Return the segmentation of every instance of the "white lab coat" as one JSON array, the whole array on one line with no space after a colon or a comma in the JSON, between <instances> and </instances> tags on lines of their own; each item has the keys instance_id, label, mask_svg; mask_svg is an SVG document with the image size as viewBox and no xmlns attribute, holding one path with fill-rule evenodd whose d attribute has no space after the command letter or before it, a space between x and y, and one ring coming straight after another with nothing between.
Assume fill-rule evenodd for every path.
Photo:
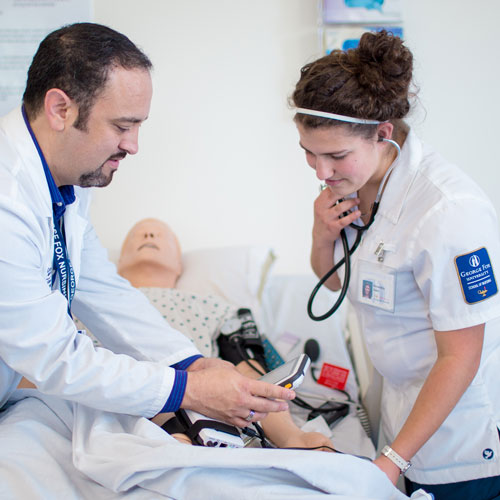
<instances>
[{"instance_id":1,"label":"white lab coat","mask_svg":"<svg viewBox=\"0 0 500 500\"><path fill-rule=\"evenodd\" d=\"M170 327L142 294L117 275L114 265L109 262L88 218L90 190L76 188L76 201L67 207L64 221L69 255L76 275L77 285L72 310L93 332L105 348L94 348L92 341L85 335L78 333L67 312L67 302L58 289L52 290L50 284L53 255L53 227L51 198L39 156L23 120L21 112L18 108L0 120L0 222L2 235L0 242L0 408L4 405L23 375L36 384L40 391L102 410L151 417L160 411L170 394L174 379L174 370L168 366L198 353L191 342L179 332Z\"/></svg>"},{"instance_id":2,"label":"white lab coat","mask_svg":"<svg viewBox=\"0 0 500 500\"><path fill-rule=\"evenodd\" d=\"M483 192L462 172L422 145L414 133L410 132L384 192L374 224L366 233L352 260L352 273L349 298L357 310L368 351L375 367L384 378L382 401L382 428L390 444L402 427L437 356L434 332L461 329L486 322L484 346L480 368L472 383L455 408L439 429L412 459L413 467L406 473L410 479L423 484L435 484L461 481L500 474L500 448L497 427L500 422L500 385L498 381L500 370L500 293L473 304L466 304L455 265L455 257L486 247L494 271L500 278L500 244L496 214ZM373 298L362 297L365 282L371 282ZM375 252L382 243L383 261L379 261ZM349 227L349 239L354 240L354 230ZM342 252L337 244L336 256ZM395 299L391 311L391 295Z\"/></svg>"}]
</instances>

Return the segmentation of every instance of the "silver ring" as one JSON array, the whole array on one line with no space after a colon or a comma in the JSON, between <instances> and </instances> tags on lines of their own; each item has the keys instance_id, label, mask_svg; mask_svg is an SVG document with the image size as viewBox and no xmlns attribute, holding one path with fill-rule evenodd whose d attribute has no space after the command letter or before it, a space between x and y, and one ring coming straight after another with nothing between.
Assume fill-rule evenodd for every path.
<instances>
[{"instance_id":1,"label":"silver ring","mask_svg":"<svg viewBox=\"0 0 500 500\"><path fill-rule=\"evenodd\" d=\"M244 419L248 422L251 422L255 414L255 411L251 409L249 415Z\"/></svg>"}]
</instances>

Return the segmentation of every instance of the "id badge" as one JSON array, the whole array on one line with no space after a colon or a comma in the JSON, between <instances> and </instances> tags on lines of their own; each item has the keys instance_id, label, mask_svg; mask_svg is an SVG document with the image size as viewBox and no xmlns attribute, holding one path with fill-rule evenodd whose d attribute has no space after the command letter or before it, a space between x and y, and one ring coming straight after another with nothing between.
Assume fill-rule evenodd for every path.
<instances>
[{"instance_id":1,"label":"id badge","mask_svg":"<svg viewBox=\"0 0 500 500\"><path fill-rule=\"evenodd\" d=\"M358 297L359 302L366 304L392 312L394 311L395 299L395 272L386 266L383 266L383 269L377 270L370 270L362 267L358 276Z\"/></svg>"}]
</instances>

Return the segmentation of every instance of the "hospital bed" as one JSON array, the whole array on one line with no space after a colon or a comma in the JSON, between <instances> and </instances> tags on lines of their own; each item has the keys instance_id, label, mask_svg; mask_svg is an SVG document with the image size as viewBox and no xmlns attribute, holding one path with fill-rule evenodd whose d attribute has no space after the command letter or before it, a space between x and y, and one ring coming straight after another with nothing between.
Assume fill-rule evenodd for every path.
<instances>
[{"instance_id":1,"label":"hospital bed","mask_svg":"<svg viewBox=\"0 0 500 500\"><path fill-rule=\"evenodd\" d=\"M325 362L350 370L345 389L353 401L349 414L329 427L319 419L309 422L301 411L291 412L299 425L328 434L341 453L253 448L236 449L204 448L180 444L147 419L107 413L58 400L29 389L18 390L15 395L19 402L6 418L0 415L0 445L4 456L21 441L26 442L26 454L9 456L8 467L0 467L0 498L53 498L78 499L113 498L238 499L332 498L345 499L403 499L407 497L390 483L384 474L367 459L375 457L375 448L359 405L360 387L365 390L371 378L369 364L364 361L359 339L348 330L353 323L347 307L328 320L316 324L306 316L307 298L316 281L313 275L278 275L273 272L273 254L269 248L256 245L187 251L183 256L184 270L176 288L200 294L215 294L238 306L249 307L253 312L260 330L285 360L303 351L305 342L313 337L320 346L317 368ZM329 399L344 399L345 394L316 383L309 372L299 391L312 404ZM333 293L322 289L314 307L329 309ZM412 498L430 498L424 493L414 493Z\"/></svg>"}]
</instances>

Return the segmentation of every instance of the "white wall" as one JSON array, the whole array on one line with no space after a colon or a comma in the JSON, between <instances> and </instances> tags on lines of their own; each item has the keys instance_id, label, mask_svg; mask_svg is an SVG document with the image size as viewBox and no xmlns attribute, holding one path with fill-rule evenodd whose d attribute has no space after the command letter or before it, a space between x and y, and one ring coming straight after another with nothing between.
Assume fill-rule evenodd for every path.
<instances>
[{"instance_id":1,"label":"white wall","mask_svg":"<svg viewBox=\"0 0 500 500\"><path fill-rule=\"evenodd\" d=\"M405 12L405 38L415 57L415 79L420 89L419 100L426 113L418 112L413 121L422 138L439 150L443 156L457 164L479 183L493 201L500 214L500 161L497 151L497 142L500 129L500 98L499 94L500 70L500 35L497 22L500 18L500 3L496 0L479 0L473 3L450 0L404 0Z\"/></svg>"},{"instance_id":2,"label":"white wall","mask_svg":"<svg viewBox=\"0 0 500 500\"><path fill-rule=\"evenodd\" d=\"M149 54L155 65L154 79L155 93L149 120L142 127L139 154L124 161L111 186L96 193L92 218L102 241L109 249L118 245L133 222L145 216L157 216L168 222L178 234L184 250L201 247L254 243L271 244L280 256L279 265L285 270L306 269L311 227L311 202L317 191L317 184L305 165L287 101L304 61L316 58L318 52L316 0L236 0L152 1L121 0L119 10L113 1L95 0L95 19L124 32Z\"/></svg>"},{"instance_id":3,"label":"white wall","mask_svg":"<svg viewBox=\"0 0 500 500\"><path fill-rule=\"evenodd\" d=\"M124 32L147 52L155 65L154 79L155 91L150 118L142 127L139 154L123 162L110 187L95 192L92 218L102 242L115 254L132 223L148 215L165 219L178 234L185 250L202 247L254 243L270 244L278 254L276 272L301 272L309 269L308 259L312 218L312 203L317 194L317 182L305 163L287 102L303 64L319 56L317 0L157 0L121 0L118 4L110 0L94 0L95 20ZM461 11L456 0L403 0L406 39L416 58L416 78L426 116L419 110L412 119L422 136L467 171L481 184L500 209L500 196L496 195L500 177L500 165L493 148L498 125L499 38L496 28L500 5L496 0L481 0Z\"/></svg>"}]
</instances>

